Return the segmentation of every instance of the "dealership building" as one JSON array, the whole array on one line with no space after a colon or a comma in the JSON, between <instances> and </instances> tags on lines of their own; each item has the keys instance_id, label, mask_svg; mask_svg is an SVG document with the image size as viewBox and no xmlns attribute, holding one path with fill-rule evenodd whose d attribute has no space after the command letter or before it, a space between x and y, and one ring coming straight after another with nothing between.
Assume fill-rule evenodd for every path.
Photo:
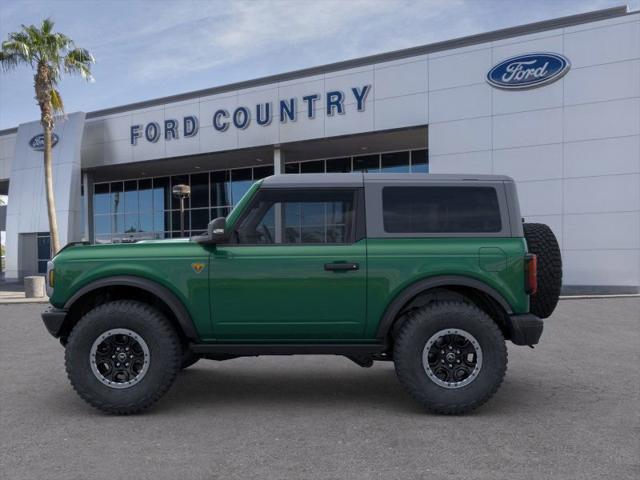
<instances>
[{"instance_id":1,"label":"dealership building","mask_svg":"<svg viewBox=\"0 0 640 480\"><path fill-rule=\"evenodd\" d=\"M103 243L181 236L179 204L170 192L174 185L189 184L192 193L186 203L185 236L202 230L212 218L226 215L253 181L270 175L353 171L431 173L504 174L515 178L525 221L546 223L554 230L563 251L565 291L636 293L640 285L640 13L617 7L312 68L234 84L85 113L70 113L56 124L54 142L54 186L61 243L84 240ZM44 270L50 252L43 174L41 126L35 121L0 132L0 195L8 195L7 207L0 207L0 229L6 231L6 279L15 279Z\"/></svg>"}]
</instances>

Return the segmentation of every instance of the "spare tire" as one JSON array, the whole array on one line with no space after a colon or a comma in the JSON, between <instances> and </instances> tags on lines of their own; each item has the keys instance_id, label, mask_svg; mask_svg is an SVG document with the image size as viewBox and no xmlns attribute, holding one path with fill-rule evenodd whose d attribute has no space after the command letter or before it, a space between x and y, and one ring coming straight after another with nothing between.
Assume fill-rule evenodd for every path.
<instances>
[{"instance_id":1,"label":"spare tire","mask_svg":"<svg viewBox=\"0 0 640 480\"><path fill-rule=\"evenodd\" d=\"M523 223L523 229L529 252L537 255L537 273L538 285L537 292L530 297L530 312L541 318L547 318L552 314L558 302L562 284L562 262L560 249L555 235L547 225L538 223Z\"/></svg>"}]
</instances>

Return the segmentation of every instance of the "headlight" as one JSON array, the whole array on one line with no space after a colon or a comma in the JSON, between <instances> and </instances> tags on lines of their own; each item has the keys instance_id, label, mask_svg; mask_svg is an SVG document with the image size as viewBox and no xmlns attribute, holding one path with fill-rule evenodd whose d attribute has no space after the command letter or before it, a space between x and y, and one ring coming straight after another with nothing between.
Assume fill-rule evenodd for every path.
<instances>
[{"instance_id":1,"label":"headlight","mask_svg":"<svg viewBox=\"0 0 640 480\"><path fill-rule=\"evenodd\" d=\"M47 296L51 297L53 291L55 280L55 274L54 265L53 261L48 261L47 265L46 284L46 290Z\"/></svg>"}]
</instances>

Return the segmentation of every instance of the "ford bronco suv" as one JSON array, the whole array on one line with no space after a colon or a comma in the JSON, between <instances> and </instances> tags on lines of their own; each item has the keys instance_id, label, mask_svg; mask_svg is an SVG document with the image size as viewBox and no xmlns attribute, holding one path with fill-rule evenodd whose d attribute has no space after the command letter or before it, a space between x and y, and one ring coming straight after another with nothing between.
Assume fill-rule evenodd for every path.
<instances>
[{"instance_id":1,"label":"ford bronco suv","mask_svg":"<svg viewBox=\"0 0 640 480\"><path fill-rule=\"evenodd\" d=\"M466 413L485 403L499 388L507 368L506 339L517 345L534 345L540 340L544 319L553 312L559 297L562 272L560 253L555 237L547 225L522 223L514 180L503 176L482 176L362 173L279 175L255 182L228 217L212 220L206 233L193 238L100 245L67 245L49 264L46 281L52 307L42 315L47 330L64 345L67 374L73 387L93 407L116 414L136 413L152 405L169 389L178 372L201 359L220 361L245 356L311 354L343 355L364 368L376 361L393 361L400 383L429 411L448 414Z\"/></svg>"}]
</instances>

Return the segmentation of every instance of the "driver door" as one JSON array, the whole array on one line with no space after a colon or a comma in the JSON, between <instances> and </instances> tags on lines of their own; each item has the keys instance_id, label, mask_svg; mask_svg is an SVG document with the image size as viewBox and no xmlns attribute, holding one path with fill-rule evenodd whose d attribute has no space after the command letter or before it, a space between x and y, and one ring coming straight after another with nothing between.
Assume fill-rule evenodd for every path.
<instances>
[{"instance_id":1,"label":"driver door","mask_svg":"<svg viewBox=\"0 0 640 480\"><path fill-rule=\"evenodd\" d=\"M216 246L211 255L210 270L210 294L215 338L243 341L301 341L354 339L362 337L365 321L366 242L364 228L362 188L331 189L313 188L289 189L264 189L259 191L240 220L231 243Z\"/></svg>"}]
</instances>

